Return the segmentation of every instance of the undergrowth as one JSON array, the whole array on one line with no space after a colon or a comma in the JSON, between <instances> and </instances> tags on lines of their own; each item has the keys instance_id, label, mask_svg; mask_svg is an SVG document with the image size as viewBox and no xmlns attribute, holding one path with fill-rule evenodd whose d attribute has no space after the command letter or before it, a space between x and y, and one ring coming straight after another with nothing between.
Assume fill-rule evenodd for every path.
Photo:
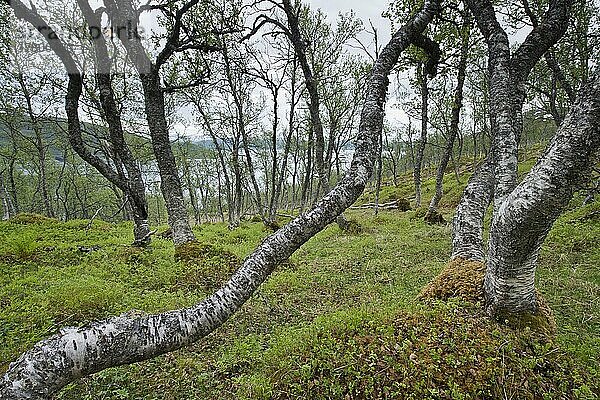
<instances>
[{"instance_id":1,"label":"undergrowth","mask_svg":"<svg viewBox=\"0 0 600 400\"><path fill-rule=\"evenodd\" d=\"M370 210L349 212L347 216L360 222L363 231L349 236L333 224L309 241L269 278L234 317L214 333L192 346L148 361L106 370L73 384L61 392L58 399L225 399L290 398L294 399L449 398L594 398L598 396L600 352L600 222L595 216L600 208L600 201L581 208L577 197L566 214L555 224L541 252L536 285L553 310L557 325L557 335L549 339L530 330L514 331L485 318L476 299L456 299L457 290L448 292L445 301L416 300L420 291L447 266L450 244L450 228L446 225L427 225L418 211L380 211L376 218ZM62 222L25 217L20 223L0 222L0 371L35 342L58 331L64 325L78 325L133 309L151 313L187 306L199 301L225 280L246 255L270 232L260 223L246 223L232 232L223 224L206 224L195 231L202 248L176 260L172 242L156 237L147 249L142 250L125 245L132 242L131 225L96 221L86 230L89 221ZM98 246L97 250L85 254L77 248ZM450 207L441 210L445 216L452 216Z\"/></svg>"}]
</instances>

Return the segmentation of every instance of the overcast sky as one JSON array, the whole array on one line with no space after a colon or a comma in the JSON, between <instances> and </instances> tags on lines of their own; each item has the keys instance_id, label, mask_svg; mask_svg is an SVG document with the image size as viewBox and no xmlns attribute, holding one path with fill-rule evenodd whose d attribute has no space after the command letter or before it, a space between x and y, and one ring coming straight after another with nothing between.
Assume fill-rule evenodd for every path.
<instances>
[{"instance_id":1,"label":"overcast sky","mask_svg":"<svg viewBox=\"0 0 600 400\"><path fill-rule=\"evenodd\" d=\"M313 9L319 8L327 15L330 22L334 24L339 14L354 11L356 17L362 20L366 28L369 27L369 20L377 30L379 46L385 45L391 36L391 22L380 14L387 10L390 0L302 0ZM403 124L408 122L408 117L398 106L393 96L389 96L388 102L386 104L386 120L392 124ZM395 80L391 80L393 85Z\"/></svg>"},{"instance_id":2,"label":"overcast sky","mask_svg":"<svg viewBox=\"0 0 600 400\"><path fill-rule=\"evenodd\" d=\"M305 0L313 9L320 8L328 15L330 21L334 22L340 12L345 13L350 11L354 11L357 17L361 19L367 27L369 19L380 33L380 42L384 42L389 39L391 27L389 20L385 19L381 15L388 7L390 1L374 0Z\"/></svg>"}]
</instances>

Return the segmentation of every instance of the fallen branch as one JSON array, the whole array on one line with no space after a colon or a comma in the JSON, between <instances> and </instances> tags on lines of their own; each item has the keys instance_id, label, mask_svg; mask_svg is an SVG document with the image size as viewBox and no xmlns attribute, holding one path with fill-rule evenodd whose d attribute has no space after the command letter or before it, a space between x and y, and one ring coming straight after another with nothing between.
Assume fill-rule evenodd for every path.
<instances>
[{"instance_id":1,"label":"fallen branch","mask_svg":"<svg viewBox=\"0 0 600 400\"><path fill-rule=\"evenodd\" d=\"M288 214L280 213L275 214L280 217L288 218L293 219L297 217L297 216L292 215Z\"/></svg>"},{"instance_id":2,"label":"fallen branch","mask_svg":"<svg viewBox=\"0 0 600 400\"><path fill-rule=\"evenodd\" d=\"M110 218L111 220L117 216L125 207L126 205L129 201L129 196L125 196L125 199L122 204L119 208Z\"/></svg>"},{"instance_id":3,"label":"fallen branch","mask_svg":"<svg viewBox=\"0 0 600 400\"><path fill-rule=\"evenodd\" d=\"M146 240L150 238L150 237L158 232L158 230L156 229L154 230L149 232L143 237L137 240L134 240L133 244L132 242L132 246L142 246L146 244Z\"/></svg>"},{"instance_id":4,"label":"fallen branch","mask_svg":"<svg viewBox=\"0 0 600 400\"><path fill-rule=\"evenodd\" d=\"M376 206L381 209L398 209L398 202L399 201L395 200L387 203L382 203L378 205L374 203L368 203L358 206L352 206L348 208L352 209L368 209L372 208Z\"/></svg>"}]
</instances>

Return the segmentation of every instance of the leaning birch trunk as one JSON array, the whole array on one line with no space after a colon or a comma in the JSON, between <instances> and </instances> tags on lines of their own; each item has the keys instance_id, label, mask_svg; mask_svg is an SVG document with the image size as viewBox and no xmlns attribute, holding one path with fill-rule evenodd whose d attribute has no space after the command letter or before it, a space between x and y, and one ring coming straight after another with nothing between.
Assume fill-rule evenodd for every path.
<instances>
[{"instance_id":1,"label":"leaning birch trunk","mask_svg":"<svg viewBox=\"0 0 600 400\"><path fill-rule=\"evenodd\" d=\"M150 243L150 231L148 221L148 206L145 191L145 185L139 165L125 140L121 116L121 111L117 105L116 98L112 85L112 61L110 57L105 38L100 36L92 41L97 64L96 79L96 84L99 90L99 99L103 116L108 126L110 142L115 153L115 159L121 161L126 170L129 177L122 179L126 182L126 186L123 190L131 201L130 205L133 211L134 229L134 245L145 246ZM91 33L93 36L93 29L102 25L101 20L101 15L94 13L87 0L76 0Z\"/></svg>"},{"instance_id":2,"label":"leaning birch trunk","mask_svg":"<svg viewBox=\"0 0 600 400\"><path fill-rule=\"evenodd\" d=\"M59 36L37 13L34 9L29 9L21 2L17 0L4 0L13 10L16 16L31 24L41 33L52 50L59 58L63 64L69 76L65 105L68 129L67 134L69 142L74 151L86 162L92 166L104 177L124 192L129 194L135 204L137 215L135 219L134 235L135 239L134 244L146 244L148 237L147 205L144 193L144 185L139 168L135 166L138 172L135 174L128 170L130 175L128 180L103 159L91 152L83 140L78 112L79 101L82 91L83 79L79 68L72 55L63 43ZM117 114L112 110L105 110L106 120L109 126L110 138L122 161L134 165L136 164L130 151L130 158L119 150L129 151L123 138L122 128ZM102 88L103 76L99 73L100 98L104 108L110 100L106 92L106 87ZM98 54L100 66L106 69L102 64L108 55ZM96 42L95 50L106 50L102 42ZM82 7L84 13L89 11L88 15L93 14L89 8ZM80 6L88 3L79 0ZM123 147L118 143L122 143Z\"/></svg>"},{"instance_id":3,"label":"leaning birch trunk","mask_svg":"<svg viewBox=\"0 0 600 400\"><path fill-rule=\"evenodd\" d=\"M439 8L439 3L435 0L426 2L422 10L415 15L412 20L395 33L374 64L366 93L356 145L356 149L349 172L337 185L308 212L301 215L264 240L222 288L198 304L188 308L158 314L135 317L126 314L79 328L75 327L63 328L60 333L38 343L12 363L0 382L0 398L5 400L28 399L47 399L70 382L110 367L131 363L151 358L180 348L196 341L218 328L247 301L255 290L271 273L277 265L291 256L300 246L330 223L359 197L372 174L377 148L377 142L383 126L384 106L389 82L388 75L398 60L400 53L408 47L415 34L423 31Z\"/></svg>"},{"instance_id":4,"label":"leaning birch trunk","mask_svg":"<svg viewBox=\"0 0 600 400\"><path fill-rule=\"evenodd\" d=\"M533 313L537 312L536 296L534 284L535 272L540 248L552 225L570 201L576 188L581 186L589 176L589 172L600 154L600 70L581 92L579 97L541 158L531 171L499 207L493 219L490 233L489 252L485 280L486 303L489 313L499 318L505 318L507 314L512 314L525 312Z\"/></svg>"},{"instance_id":5,"label":"leaning birch trunk","mask_svg":"<svg viewBox=\"0 0 600 400\"><path fill-rule=\"evenodd\" d=\"M484 225L484 218L490 203L493 196L494 182L494 171L490 152L487 157L477 168L469 180L457 207L455 213L453 220L452 249L452 259L461 258L468 260L480 262L484 262L485 258L484 251L483 235Z\"/></svg>"}]
</instances>

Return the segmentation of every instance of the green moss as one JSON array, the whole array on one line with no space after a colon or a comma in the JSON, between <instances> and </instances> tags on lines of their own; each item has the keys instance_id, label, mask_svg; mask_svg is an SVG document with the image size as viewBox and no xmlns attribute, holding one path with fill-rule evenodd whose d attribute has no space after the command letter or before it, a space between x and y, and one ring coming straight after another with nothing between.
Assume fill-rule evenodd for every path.
<instances>
[{"instance_id":1,"label":"green moss","mask_svg":"<svg viewBox=\"0 0 600 400\"><path fill-rule=\"evenodd\" d=\"M470 303L458 302L434 302L426 308L419 308L389 314L356 310L352 313L341 313L322 318L302 330L286 330L271 341L269 349L260 358L262 364L252 375L243 374L240 382L255 382L252 391L266 394L265 398L282 399L299 398L303 399L390 398L414 399L499 398L508 393L519 399L540 399L547 393L561 393L569 397L592 396L593 378L580 368L572 358L555 349L554 343L527 330L517 331L494 323L482 314L481 308ZM252 398L247 387L239 387L238 398Z\"/></svg>"},{"instance_id":2,"label":"green moss","mask_svg":"<svg viewBox=\"0 0 600 400\"><path fill-rule=\"evenodd\" d=\"M418 219L423 219L427 213L428 209L427 207L419 207L414 210L414 215L413 213L412 217Z\"/></svg>"},{"instance_id":3,"label":"green moss","mask_svg":"<svg viewBox=\"0 0 600 400\"><path fill-rule=\"evenodd\" d=\"M447 266L430 282L420 291L419 298L425 300L447 300L451 298L458 298L475 303L479 302L483 302L483 283L485 272L485 264L471 261L460 258L455 258L449 262Z\"/></svg>"},{"instance_id":4,"label":"green moss","mask_svg":"<svg viewBox=\"0 0 600 400\"><path fill-rule=\"evenodd\" d=\"M537 309L535 312L527 311L516 312L502 311L496 312L494 317L497 321L515 329L520 330L529 329L535 332L547 335L553 335L557 333L557 328L553 313L550 307L539 291L536 291L536 297Z\"/></svg>"},{"instance_id":5,"label":"green moss","mask_svg":"<svg viewBox=\"0 0 600 400\"><path fill-rule=\"evenodd\" d=\"M582 208L578 199L554 226L541 250L536 286L543 292L556 317L558 334L549 340L527 328L519 331L497 323L482 315L481 300L466 300L474 291L456 292L450 278L443 280L442 302L433 298L415 300L421 290L448 265L451 231L449 226L429 225L409 212L382 211L374 218L372 210L348 211L347 218L358 221L365 231L359 235L341 234L335 223L311 239L293 255L289 264L279 267L232 319L206 338L182 350L147 361L104 371L69 386L56 398L65 400L120 399L173 399L370 398L502 398L496 391L503 382L509 398L549 397L590 398L598 397L600 332L600 246L600 224L592 217L600 202ZM156 236L144 251L127 246L133 240L131 223L113 224L97 221L86 231L87 220L65 223L17 224L0 221L0 371L35 342L58 331L59 327L136 309L151 313L191 306L204 298L235 269L231 255L243 260L269 233L261 223L246 223L231 232L224 223L206 224L195 230L201 244L211 245L215 251L194 249L183 260L175 262L173 242ZM393 190L410 199L412 190L410 178ZM77 246L99 245L102 249L86 255L75 250ZM450 174L447 188L459 191L459 186ZM456 284L465 285L464 274L458 274ZM452 214L443 202L441 210L444 216Z\"/></svg>"},{"instance_id":6,"label":"green moss","mask_svg":"<svg viewBox=\"0 0 600 400\"><path fill-rule=\"evenodd\" d=\"M176 247L175 250L175 259L185 265L185 270L180 278L178 278L173 289L178 290L184 289L189 291L198 290L210 291L219 287L228 280L233 273L241 264L241 260L235 255L223 249L213 245L196 241L192 241Z\"/></svg>"},{"instance_id":7,"label":"green moss","mask_svg":"<svg viewBox=\"0 0 600 400\"><path fill-rule=\"evenodd\" d=\"M250 218L249 222L255 223L259 223L262 222L262 217L259 215L255 214Z\"/></svg>"},{"instance_id":8,"label":"green moss","mask_svg":"<svg viewBox=\"0 0 600 400\"><path fill-rule=\"evenodd\" d=\"M29 213L20 213L10 219L10 223L19 224L39 224L52 223L58 222L56 219L50 218L39 214Z\"/></svg>"}]
</instances>

